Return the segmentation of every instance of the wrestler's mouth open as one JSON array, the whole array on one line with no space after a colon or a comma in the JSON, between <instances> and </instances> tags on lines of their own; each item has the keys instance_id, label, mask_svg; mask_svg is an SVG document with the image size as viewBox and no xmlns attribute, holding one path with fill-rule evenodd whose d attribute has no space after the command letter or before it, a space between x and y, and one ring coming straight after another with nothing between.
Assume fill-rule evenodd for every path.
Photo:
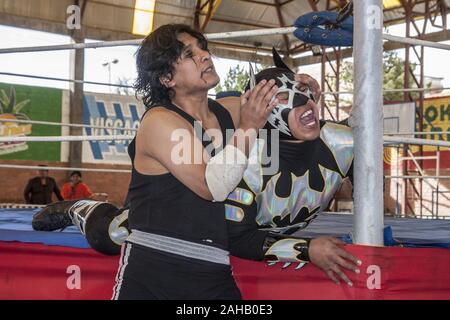
<instances>
[{"instance_id":1,"label":"wrestler's mouth open","mask_svg":"<svg viewBox=\"0 0 450 320\"><path fill-rule=\"evenodd\" d=\"M314 129L318 126L319 122L313 109L313 107L309 106L303 106L302 109L307 109L301 113L302 114L297 115L298 119L298 122L306 129Z\"/></svg>"},{"instance_id":2,"label":"wrestler's mouth open","mask_svg":"<svg viewBox=\"0 0 450 320\"><path fill-rule=\"evenodd\" d=\"M211 72L215 70L214 65L211 65L206 68L202 70L201 74L203 75L203 74Z\"/></svg>"}]
</instances>

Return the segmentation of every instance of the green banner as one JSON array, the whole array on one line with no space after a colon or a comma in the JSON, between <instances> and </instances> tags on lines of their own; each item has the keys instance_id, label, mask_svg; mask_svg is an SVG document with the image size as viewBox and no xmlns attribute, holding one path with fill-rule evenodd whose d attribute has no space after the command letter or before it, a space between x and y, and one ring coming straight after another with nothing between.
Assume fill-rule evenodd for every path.
<instances>
[{"instance_id":1,"label":"green banner","mask_svg":"<svg viewBox=\"0 0 450 320\"><path fill-rule=\"evenodd\" d=\"M13 136L61 136L61 127L37 124L16 123L12 120L27 120L40 121L61 122L62 104L62 90L58 89L10 84L0 83L0 121L0 137ZM48 161L60 161L61 142L22 142L16 143L6 142L0 142L0 160L25 160ZM11 120L11 122L6 122L3 120Z\"/></svg>"}]
</instances>

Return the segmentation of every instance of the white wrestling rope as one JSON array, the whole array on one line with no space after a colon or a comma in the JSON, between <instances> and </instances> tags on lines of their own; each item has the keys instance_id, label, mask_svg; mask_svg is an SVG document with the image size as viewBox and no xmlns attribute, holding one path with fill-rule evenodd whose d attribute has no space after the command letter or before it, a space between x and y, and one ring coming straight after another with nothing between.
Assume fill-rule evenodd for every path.
<instances>
[{"instance_id":1,"label":"white wrestling rope","mask_svg":"<svg viewBox=\"0 0 450 320\"><path fill-rule=\"evenodd\" d=\"M0 75L16 77L21 77L37 79L66 82L97 85L110 86L122 88L127 88L135 90L133 86L127 85L107 83L79 80L67 79L54 77L31 75L14 73L6 72L0 72ZM450 87L445 87L443 88L415 88L393 89L389 89L383 90L383 93L408 92L416 92L437 91L450 90ZM322 95L335 95L354 94L354 91L325 91L320 93ZM213 94L207 94L210 96L216 96Z\"/></svg>"},{"instance_id":2,"label":"white wrestling rope","mask_svg":"<svg viewBox=\"0 0 450 320\"><path fill-rule=\"evenodd\" d=\"M450 134L450 131L441 131L433 132L435 131L429 132L424 131L420 132L407 132L389 133L384 134L390 136L401 135L443 135Z\"/></svg>"},{"instance_id":3,"label":"white wrestling rope","mask_svg":"<svg viewBox=\"0 0 450 320\"><path fill-rule=\"evenodd\" d=\"M450 216L433 216L430 214L424 214L421 216L411 216L407 218L410 219L421 219L432 220L430 219L437 220L449 220ZM324 211L320 213L322 214L337 215L353 215L354 213L350 211ZM392 217L394 215L391 213L385 213L384 216L388 217Z\"/></svg>"},{"instance_id":4,"label":"white wrestling rope","mask_svg":"<svg viewBox=\"0 0 450 320\"><path fill-rule=\"evenodd\" d=\"M20 136L0 137L0 143L11 142L60 142L83 141L107 141L126 140L130 140L134 139L134 135L100 135L96 136L92 135L91 136L84 135L80 136ZM437 146L442 147L446 147L450 148L450 142L441 140L424 139L403 137L397 137L384 135L383 140L384 138L384 144L400 144L423 145Z\"/></svg>"},{"instance_id":5,"label":"white wrestling rope","mask_svg":"<svg viewBox=\"0 0 450 320\"><path fill-rule=\"evenodd\" d=\"M450 90L450 87L446 87L442 88L413 88L393 89L387 89L383 90L383 93L407 92L420 92L433 91L437 91ZM322 94L320 95L346 95L346 94L350 95L354 94L354 91L335 91L337 92L331 91L325 91L320 93Z\"/></svg>"},{"instance_id":6,"label":"white wrestling rope","mask_svg":"<svg viewBox=\"0 0 450 320\"><path fill-rule=\"evenodd\" d=\"M84 84L99 85L133 89L134 91L134 86L127 85L108 83L97 82L81 80L66 79L62 78L43 76L31 75L14 73L6 72L0 72L0 75L16 77L22 77L26 78L47 80L54 81L68 82ZM383 93L408 92L418 92L437 91L450 90L450 87L445 87L443 88L418 88L396 89L389 89L383 90ZM354 94L354 91L325 91L320 93L322 95L341 95ZM217 96L214 94L208 94L208 96Z\"/></svg>"},{"instance_id":7,"label":"white wrestling rope","mask_svg":"<svg viewBox=\"0 0 450 320\"><path fill-rule=\"evenodd\" d=\"M383 39L385 40L402 43L406 44L423 46L445 50L450 50L450 45L438 43L437 42L427 41L416 38L411 38L395 36L388 34L383 34Z\"/></svg>"},{"instance_id":8,"label":"white wrestling rope","mask_svg":"<svg viewBox=\"0 0 450 320\"><path fill-rule=\"evenodd\" d=\"M0 203L0 208L5 209L33 209L46 207L46 205L31 204L27 204L9 203Z\"/></svg>"},{"instance_id":9,"label":"white wrestling rope","mask_svg":"<svg viewBox=\"0 0 450 320\"><path fill-rule=\"evenodd\" d=\"M6 72L0 72L0 75L16 77L21 77L34 79L38 79L54 81L69 82L73 83L86 84L96 85L109 86L121 88L125 88L134 90L134 86L120 84L106 83L81 80L79 80L67 79L54 77L42 76L33 75L21 74ZM208 96L217 96L214 94L209 94L208 92Z\"/></svg>"},{"instance_id":10,"label":"white wrestling rope","mask_svg":"<svg viewBox=\"0 0 450 320\"><path fill-rule=\"evenodd\" d=\"M59 45L26 47L6 48L0 49L0 54L11 53L36 52L41 51L51 51L77 49L99 48L104 47L111 47L133 45L139 45L144 39L132 39L130 40L108 41L101 41L90 43L78 43ZM272 28L227 32L205 34L205 37L209 40L214 40L234 38L254 36L277 35L291 34L298 28L294 27L284 27L282 28ZM443 44L412 38L400 37L387 34L383 34L383 39L411 45L417 45L441 49L446 50L450 50L450 45Z\"/></svg>"},{"instance_id":11,"label":"white wrestling rope","mask_svg":"<svg viewBox=\"0 0 450 320\"><path fill-rule=\"evenodd\" d=\"M138 129L132 128L114 127L104 126L91 125L79 124L63 123L55 122L41 121L31 120L9 119L0 119L0 122L8 122L21 123L28 124L49 125L55 126L72 127L80 128L97 129L119 130L126 131L133 131L137 133Z\"/></svg>"},{"instance_id":12,"label":"white wrestling rope","mask_svg":"<svg viewBox=\"0 0 450 320\"><path fill-rule=\"evenodd\" d=\"M97 82L81 80L66 79L62 78L43 76L31 75L21 74L6 72L0 72L0 75L17 77L21 77L46 80L57 81L76 83L84 84L99 85L116 87L133 89L135 87L128 85L119 84L107 83Z\"/></svg>"},{"instance_id":13,"label":"white wrestling rope","mask_svg":"<svg viewBox=\"0 0 450 320\"><path fill-rule=\"evenodd\" d=\"M71 49L85 49L92 48L111 47L133 45L140 45L144 38L140 39L125 40L113 41L101 41L90 43L77 43L62 45L39 46L31 47L26 47L8 48L0 49L0 54L7 53L31 52L44 51L68 50ZM296 27L285 27L281 28L277 28L261 29L240 31L205 34L204 36L209 40L233 38L251 36L276 35L280 35L292 33L296 30Z\"/></svg>"},{"instance_id":14,"label":"white wrestling rope","mask_svg":"<svg viewBox=\"0 0 450 320\"><path fill-rule=\"evenodd\" d=\"M450 142L448 141L439 140L423 139L415 138L401 137L383 136L384 144L396 144L427 145L432 146L445 147L450 148Z\"/></svg>"},{"instance_id":15,"label":"white wrestling rope","mask_svg":"<svg viewBox=\"0 0 450 320\"><path fill-rule=\"evenodd\" d=\"M410 175L408 176L383 176L387 179L450 179L450 176L422 176L414 175Z\"/></svg>"},{"instance_id":16,"label":"white wrestling rope","mask_svg":"<svg viewBox=\"0 0 450 320\"><path fill-rule=\"evenodd\" d=\"M132 169L126 170L128 169L112 169L90 168L64 167L47 166L45 167L39 166L19 165L0 164L0 168L7 169L32 170L43 170L43 167L45 170L60 171L73 171L94 172L98 172L119 173L130 173ZM450 179L450 176L420 176L416 175L402 176L391 176L383 176L387 179Z\"/></svg>"},{"instance_id":17,"label":"white wrestling rope","mask_svg":"<svg viewBox=\"0 0 450 320\"><path fill-rule=\"evenodd\" d=\"M47 167L38 166L20 165L0 164L0 168L9 169L32 170L42 170L65 171L74 171L93 172L97 172L120 173L131 173L131 169L113 169L91 168L83 168L69 167L65 167L45 166Z\"/></svg>"},{"instance_id":18,"label":"white wrestling rope","mask_svg":"<svg viewBox=\"0 0 450 320\"><path fill-rule=\"evenodd\" d=\"M20 136L0 137L0 143L3 142L64 142L85 141L104 141L127 140L131 140L135 137L131 135L107 135L89 136L84 135L80 136Z\"/></svg>"}]
</instances>

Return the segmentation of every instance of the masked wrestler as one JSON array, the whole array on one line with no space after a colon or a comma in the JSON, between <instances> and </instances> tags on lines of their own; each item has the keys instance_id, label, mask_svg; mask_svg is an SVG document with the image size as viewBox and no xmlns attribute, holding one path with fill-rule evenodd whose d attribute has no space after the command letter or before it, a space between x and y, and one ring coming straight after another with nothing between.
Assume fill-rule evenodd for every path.
<instances>
[{"instance_id":1,"label":"masked wrestler","mask_svg":"<svg viewBox=\"0 0 450 320\"><path fill-rule=\"evenodd\" d=\"M279 67L266 69L256 75L256 81L263 79L275 79L278 87L277 97L280 103L272 112L265 127L269 132L276 130L279 134L279 143L268 134L266 139L259 139L249 156L249 164L239 185L226 199L226 217L228 222L229 238L231 254L239 257L257 260L306 263L310 261L319 267L335 282L339 284L339 278L352 285L343 268L359 273L357 266L360 262L342 248L343 243L338 239L330 237L319 237L315 239L301 239L290 235L296 231L304 228L321 212L326 208L346 177L352 178L353 142L351 129L344 125L319 120L318 109L315 101L320 97L320 90L316 81L307 75L296 75L283 64ZM277 171L270 170L274 162L278 162ZM233 98L226 98L229 105L233 104Z\"/></svg>"}]
</instances>

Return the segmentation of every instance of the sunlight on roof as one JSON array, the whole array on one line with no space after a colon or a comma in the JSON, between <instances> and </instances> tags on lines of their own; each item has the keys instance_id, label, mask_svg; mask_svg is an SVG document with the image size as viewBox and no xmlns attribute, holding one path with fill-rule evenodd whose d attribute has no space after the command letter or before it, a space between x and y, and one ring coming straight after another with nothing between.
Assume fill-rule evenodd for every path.
<instances>
[{"instance_id":1,"label":"sunlight on roof","mask_svg":"<svg viewBox=\"0 0 450 320\"><path fill-rule=\"evenodd\" d=\"M136 0L134 13L133 28L132 33L139 35L146 35L150 33L153 28L154 16L154 12L156 0Z\"/></svg>"},{"instance_id":2,"label":"sunlight on roof","mask_svg":"<svg viewBox=\"0 0 450 320\"><path fill-rule=\"evenodd\" d=\"M400 7L401 5L401 4L400 0L383 0L383 7L386 9L394 8L396 7Z\"/></svg>"}]
</instances>

